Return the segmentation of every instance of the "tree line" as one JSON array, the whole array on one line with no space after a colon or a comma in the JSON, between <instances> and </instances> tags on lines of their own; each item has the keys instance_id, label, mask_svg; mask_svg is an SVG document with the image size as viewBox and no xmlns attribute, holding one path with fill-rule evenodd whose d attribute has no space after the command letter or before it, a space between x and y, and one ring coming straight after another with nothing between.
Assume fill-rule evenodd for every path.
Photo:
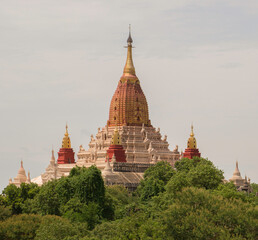
<instances>
[{"instance_id":1,"label":"tree line","mask_svg":"<svg viewBox=\"0 0 258 240\"><path fill-rule=\"evenodd\" d=\"M233 183L223 183L223 172L214 166L212 162L206 159L196 157L192 159L183 158L175 164L176 171L168 162L159 162L145 171L143 179L135 192L130 192L122 186L105 186L100 170L95 165L88 168L82 168L76 167L72 169L69 176L47 182L40 187L33 183L29 184L22 183L19 188L12 184L7 186L0 196L0 240L81 240L118 239L161 239L224 239L258 239L258 199L255 194L258 190L258 185L252 183L253 193L249 194L237 191Z\"/></svg>"}]
</instances>

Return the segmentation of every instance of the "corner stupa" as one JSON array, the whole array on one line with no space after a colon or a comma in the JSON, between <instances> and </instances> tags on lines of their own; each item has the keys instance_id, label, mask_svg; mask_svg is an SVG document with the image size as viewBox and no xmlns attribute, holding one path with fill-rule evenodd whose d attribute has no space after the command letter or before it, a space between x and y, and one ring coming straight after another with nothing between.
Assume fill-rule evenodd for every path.
<instances>
[{"instance_id":1,"label":"corner stupa","mask_svg":"<svg viewBox=\"0 0 258 240\"><path fill-rule=\"evenodd\" d=\"M68 132L68 127L66 123L66 130L65 134L63 138L62 145L62 149L61 147L58 153L58 157L57 162L59 164L70 164L75 163L74 154L73 150L71 146L71 143L70 138Z\"/></svg>"},{"instance_id":2,"label":"corner stupa","mask_svg":"<svg viewBox=\"0 0 258 240\"><path fill-rule=\"evenodd\" d=\"M199 151L197 147L197 143L195 138L194 135L193 129L193 125L191 125L191 131L190 136L187 143L187 149L186 147L184 154L183 152L183 157L186 158L192 159L192 158L196 156L197 157L201 157L201 153Z\"/></svg>"}]
</instances>

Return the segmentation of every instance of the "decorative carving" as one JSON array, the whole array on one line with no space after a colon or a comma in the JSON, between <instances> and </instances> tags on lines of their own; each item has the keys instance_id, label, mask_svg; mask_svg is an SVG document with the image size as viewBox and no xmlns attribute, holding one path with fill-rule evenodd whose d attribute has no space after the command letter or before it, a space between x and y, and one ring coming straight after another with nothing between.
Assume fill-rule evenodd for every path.
<instances>
[{"instance_id":1,"label":"decorative carving","mask_svg":"<svg viewBox=\"0 0 258 240\"><path fill-rule=\"evenodd\" d=\"M85 150L81 144L79 148L81 149L78 151L82 152L85 151Z\"/></svg>"},{"instance_id":2,"label":"decorative carving","mask_svg":"<svg viewBox=\"0 0 258 240\"><path fill-rule=\"evenodd\" d=\"M176 145L173 151L174 152L178 152L178 145Z\"/></svg>"},{"instance_id":3,"label":"decorative carving","mask_svg":"<svg viewBox=\"0 0 258 240\"><path fill-rule=\"evenodd\" d=\"M91 142L95 141L93 134L91 134Z\"/></svg>"}]
</instances>

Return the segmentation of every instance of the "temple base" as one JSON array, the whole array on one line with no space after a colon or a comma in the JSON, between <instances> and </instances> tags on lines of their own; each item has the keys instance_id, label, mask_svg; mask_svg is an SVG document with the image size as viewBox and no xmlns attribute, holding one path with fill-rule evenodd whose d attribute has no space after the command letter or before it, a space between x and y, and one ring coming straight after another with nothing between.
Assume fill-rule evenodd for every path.
<instances>
[{"instance_id":1,"label":"temple base","mask_svg":"<svg viewBox=\"0 0 258 240\"><path fill-rule=\"evenodd\" d=\"M110 162L113 156L113 154L114 156L115 154L116 162L126 162L126 159L125 150L124 150L122 145L110 145L109 150L108 148L107 152Z\"/></svg>"},{"instance_id":2,"label":"temple base","mask_svg":"<svg viewBox=\"0 0 258 240\"><path fill-rule=\"evenodd\" d=\"M61 148L58 153L58 157L57 162L59 164L66 164L75 163L74 154L73 149L71 148Z\"/></svg>"},{"instance_id":3,"label":"temple base","mask_svg":"<svg viewBox=\"0 0 258 240\"><path fill-rule=\"evenodd\" d=\"M200 154L198 149L190 149L188 148L184 150L186 151L183 153L183 157L186 158L192 159L194 156L199 157L201 157L201 152Z\"/></svg>"}]
</instances>

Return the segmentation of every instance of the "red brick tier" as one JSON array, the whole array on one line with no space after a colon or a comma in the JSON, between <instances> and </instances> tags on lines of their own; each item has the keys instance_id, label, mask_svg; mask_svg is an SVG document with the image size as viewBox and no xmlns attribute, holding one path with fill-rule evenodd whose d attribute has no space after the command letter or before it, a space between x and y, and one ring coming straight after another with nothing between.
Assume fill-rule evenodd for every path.
<instances>
[{"instance_id":1,"label":"red brick tier","mask_svg":"<svg viewBox=\"0 0 258 240\"><path fill-rule=\"evenodd\" d=\"M183 157L186 158L192 159L194 156L201 157L201 152L200 154L198 149L192 149L188 148L184 150L186 151L183 153Z\"/></svg>"},{"instance_id":2,"label":"red brick tier","mask_svg":"<svg viewBox=\"0 0 258 240\"><path fill-rule=\"evenodd\" d=\"M109 155L109 159L111 162L113 155L114 153L115 155L117 163L118 162L126 162L126 159L125 150L124 150L122 145L110 145L109 149L107 151L108 157Z\"/></svg>"},{"instance_id":3,"label":"red brick tier","mask_svg":"<svg viewBox=\"0 0 258 240\"><path fill-rule=\"evenodd\" d=\"M58 156L57 163L60 164L64 164L75 163L74 154L73 149L71 148L60 148L59 153L58 151Z\"/></svg>"}]
</instances>

